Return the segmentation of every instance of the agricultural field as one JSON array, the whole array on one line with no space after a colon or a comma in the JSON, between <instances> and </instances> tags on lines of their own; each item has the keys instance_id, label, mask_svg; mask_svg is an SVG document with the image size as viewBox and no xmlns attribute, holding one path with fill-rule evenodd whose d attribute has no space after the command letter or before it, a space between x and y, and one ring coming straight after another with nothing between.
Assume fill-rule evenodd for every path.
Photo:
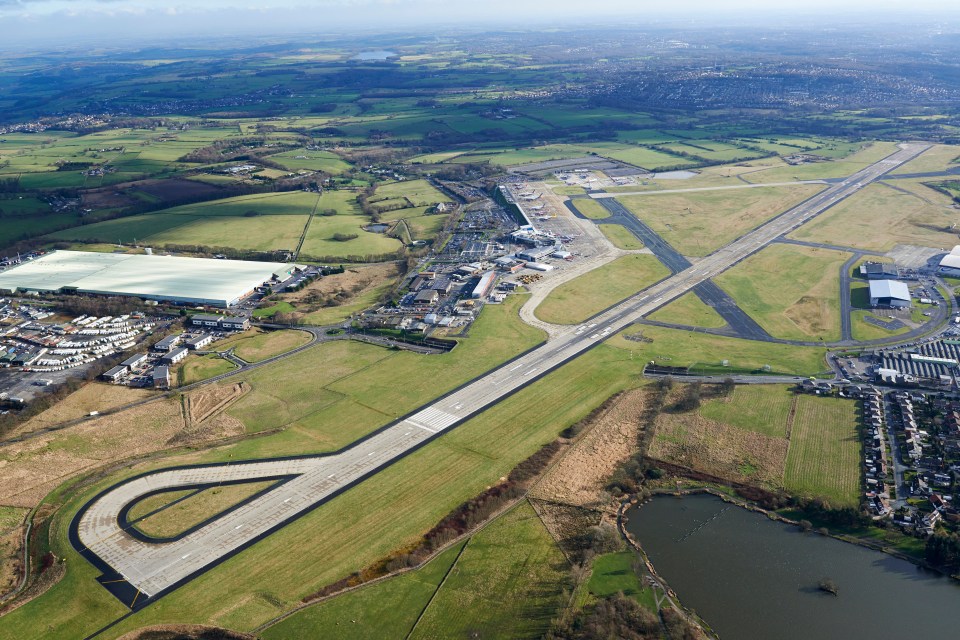
<instances>
[{"instance_id":1,"label":"agricultural field","mask_svg":"<svg viewBox=\"0 0 960 640\"><path fill-rule=\"evenodd\" d=\"M893 185L871 184L789 235L796 239L837 244L869 250L888 251L898 244L909 244L933 247L950 247L957 243L956 232L953 228L956 218L950 198L928 188L922 197L892 187L904 188L899 181Z\"/></svg>"},{"instance_id":2,"label":"agricultural field","mask_svg":"<svg viewBox=\"0 0 960 640\"><path fill-rule=\"evenodd\" d=\"M413 180L409 181L393 182L378 184L374 195L368 199L370 203L381 207L400 206L400 208L423 207L449 201L449 197L437 190L425 180Z\"/></svg>"},{"instance_id":3,"label":"agricultural field","mask_svg":"<svg viewBox=\"0 0 960 640\"><path fill-rule=\"evenodd\" d=\"M704 328L723 328L727 322L711 307L706 304L693 292L688 292L648 316L649 320L673 324Z\"/></svg>"},{"instance_id":4,"label":"agricultural field","mask_svg":"<svg viewBox=\"0 0 960 640\"><path fill-rule=\"evenodd\" d=\"M544 321L559 324L573 324L584 320L669 275L669 271L652 255L635 254L622 257L559 286L550 293L536 309L536 316Z\"/></svg>"},{"instance_id":5,"label":"agricultural field","mask_svg":"<svg viewBox=\"0 0 960 640\"><path fill-rule=\"evenodd\" d=\"M799 397L795 416L790 434L790 442L783 485L795 495L824 497L833 507L857 507L860 484L860 447L856 403L851 400L803 395Z\"/></svg>"},{"instance_id":6,"label":"agricultural field","mask_svg":"<svg viewBox=\"0 0 960 640\"><path fill-rule=\"evenodd\" d=\"M309 342L311 338L310 334L304 331L289 330L270 331L256 328L250 331L238 334L225 340L214 343L214 348L219 351L233 349L236 356L248 362L255 363L290 351Z\"/></svg>"},{"instance_id":7,"label":"agricultural field","mask_svg":"<svg viewBox=\"0 0 960 640\"><path fill-rule=\"evenodd\" d=\"M623 250L640 250L644 248L644 243L625 227L619 224L604 224L599 226L603 233L611 242L616 247Z\"/></svg>"},{"instance_id":8,"label":"agricultural field","mask_svg":"<svg viewBox=\"0 0 960 640\"><path fill-rule=\"evenodd\" d=\"M781 339L837 341L840 337L840 268L852 254L786 244L774 244L751 256L716 278L715 282L734 298L740 307L773 336Z\"/></svg>"},{"instance_id":9,"label":"agricultural field","mask_svg":"<svg viewBox=\"0 0 960 640\"><path fill-rule=\"evenodd\" d=\"M127 217L86 225L50 235L52 239L131 243L135 241L159 245L171 244L198 245L258 250L283 249L295 249L311 212L319 206L316 194L299 192L250 195L166 209L159 212Z\"/></svg>"},{"instance_id":10,"label":"agricultural field","mask_svg":"<svg viewBox=\"0 0 960 640\"><path fill-rule=\"evenodd\" d=\"M698 192L685 194L679 193L619 197L619 201L681 253L688 256L705 256L822 190L823 185L792 185L788 186Z\"/></svg>"},{"instance_id":11,"label":"agricultural field","mask_svg":"<svg viewBox=\"0 0 960 640\"><path fill-rule=\"evenodd\" d=\"M269 159L280 164L290 171L319 171L335 175L341 175L350 169L351 165L332 152L326 151L310 150L301 148L269 156Z\"/></svg>"}]
</instances>

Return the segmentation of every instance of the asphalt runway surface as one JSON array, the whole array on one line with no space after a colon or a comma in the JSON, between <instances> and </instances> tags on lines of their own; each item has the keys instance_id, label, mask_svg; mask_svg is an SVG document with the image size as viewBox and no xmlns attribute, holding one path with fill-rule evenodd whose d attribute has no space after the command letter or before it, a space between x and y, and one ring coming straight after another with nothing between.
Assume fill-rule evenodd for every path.
<instances>
[{"instance_id":1,"label":"asphalt runway surface","mask_svg":"<svg viewBox=\"0 0 960 640\"><path fill-rule=\"evenodd\" d=\"M334 454L173 468L146 473L108 488L90 500L76 515L69 530L72 544L103 573L99 581L129 607L137 609L194 578L389 465L597 345L609 337L732 266L925 150L928 145L910 144L885 159L836 184L698 262L605 311L580 326L572 327L552 337L549 341ZM257 481L273 477L278 483L270 490L244 502L172 540L149 539L125 524L127 509L137 501L155 493L234 482Z\"/></svg>"}]
</instances>

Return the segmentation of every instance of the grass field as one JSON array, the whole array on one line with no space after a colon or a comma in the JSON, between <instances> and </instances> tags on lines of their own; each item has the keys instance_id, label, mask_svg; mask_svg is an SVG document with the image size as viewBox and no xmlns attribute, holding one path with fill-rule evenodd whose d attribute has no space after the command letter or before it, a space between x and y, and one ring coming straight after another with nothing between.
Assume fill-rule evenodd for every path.
<instances>
[{"instance_id":1,"label":"grass field","mask_svg":"<svg viewBox=\"0 0 960 640\"><path fill-rule=\"evenodd\" d=\"M705 256L823 189L822 185L796 185L783 187L769 187L688 193L660 194L645 196L623 196L617 199L680 252L688 256Z\"/></svg>"},{"instance_id":2,"label":"grass field","mask_svg":"<svg viewBox=\"0 0 960 640\"><path fill-rule=\"evenodd\" d=\"M619 224L604 224L599 226L604 235L618 248L625 250L638 250L643 248L644 244L625 227Z\"/></svg>"},{"instance_id":3,"label":"grass field","mask_svg":"<svg viewBox=\"0 0 960 640\"><path fill-rule=\"evenodd\" d=\"M700 410L700 414L707 418L746 430L778 438L786 437L786 427L789 413L795 397L788 387L780 385L740 385L735 388L732 398L712 399L704 403Z\"/></svg>"},{"instance_id":4,"label":"grass field","mask_svg":"<svg viewBox=\"0 0 960 640\"><path fill-rule=\"evenodd\" d=\"M587 585L590 594L597 598L609 597L619 593L633 598L650 610L656 611L655 597L652 589L641 584L640 579L633 567L637 555L633 550L614 553L604 554L596 557L593 562L591 575Z\"/></svg>"},{"instance_id":5,"label":"grass field","mask_svg":"<svg viewBox=\"0 0 960 640\"><path fill-rule=\"evenodd\" d=\"M772 335L782 339L834 341L840 339L840 268L851 254L794 245L774 244L751 256L716 278L716 283L732 296L739 306Z\"/></svg>"},{"instance_id":6,"label":"grass field","mask_svg":"<svg viewBox=\"0 0 960 640\"><path fill-rule=\"evenodd\" d=\"M598 201L588 198L579 198L571 200L572 204L577 211L588 218L593 219L603 219L610 216L610 212L605 209Z\"/></svg>"},{"instance_id":7,"label":"grass field","mask_svg":"<svg viewBox=\"0 0 960 640\"><path fill-rule=\"evenodd\" d=\"M705 328L720 328L726 325L726 321L711 307L704 303L693 291L685 294L648 316L649 320Z\"/></svg>"},{"instance_id":8,"label":"grass field","mask_svg":"<svg viewBox=\"0 0 960 640\"><path fill-rule=\"evenodd\" d=\"M184 361L176 376L176 380L182 385L187 385L209 379L236 369L236 365L214 354L202 356L193 356Z\"/></svg>"},{"instance_id":9,"label":"grass field","mask_svg":"<svg viewBox=\"0 0 960 640\"><path fill-rule=\"evenodd\" d=\"M373 638L401 640L407 638L413 626L457 558L464 543L460 542L442 553L422 568L337 597L306 609L261 632L263 640L281 640L310 637L322 629L342 640L366 640Z\"/></svg>"},{"instance_id":10,"label":"grass field","mask_svg":"<svg viewBox=\"0 0 960 640\"><path fill-rule=\"evenodd\" d=\"M187 489L179 491L168 491L145 498L134 503L128 512L127 517L129 521L137 520L173 503L178 500L186 497L196 491L195 489Z\"/></svg>"},{"instance_id":11,"label":"grass field","mask_svg":"<svg viewBox=\"0 0 960 640\"><path fill-rule=\"evenodd\" d=\"M774 371L792 375L812 375L826 370L825 350L817 347L799 347L782 344L750 341L696 332L650 326L642 326L639 330L629 329L629 333L640 333L653 342L648 344L627 340L619 335L608 341L610 345L629 351L644 360L672 366L685 367L710 375L720 376L741 372L755 372L767 365ZM728 360L728 366L722 366L722 360Z\"/></svg>"},{"instance_id":12,"label":"grass field","mask_svg":"<svg viewBox=\"0 0 960 640\"><path fill-rule=\"evenodd\" d=\"M218 342L213 345L216 350L221 351L233 348L236 355L243 360L254 363L289 351L310 341L311 335L303 331L293 330L267 331L260 329L251 330Z\"/></svg>"},{"instance_id":13,"label":"grass field","mask_svg":"<svg viewBox=\"0 0 960 640\"><path fill-rule=\"evenodd\" d=\"M561 285L552 291L536 309L536 316L546 322L561 324L572 324L585 320L606 308L638 292L666 276L670 273L655 256L635 254L625 256Z\"/></svg>"},{"instance_id":14,"label":"grass field","mask_svg":"<svg viewBox=\"0 0 960 640\"><path fill-rule=\"evenodd\" d=\"M858 438L858 420L855 402L850 400L809 396L800 396L798 400L797 410L791 433L784 483L788 490L798 495L824 497L832 506L856 506L858 502L860 475L860 444Z\"/></svg>"},{"instance_id":15,"label":"grass field","mask_svg":"<svg viewBox=\"0 0 960 640\"><path fill-rule=\"evenodd\" d=\"M793 232L791 237L803 240L824 242L871 250L886 251L898 244L910 244L933 247L952 247L957 241L956 231L950 229L957 219L949 198L928 188L922 197L896 190L884 184L871 184L823 214L817 219ZM903 188L899 181L896 186Z\"/></svg>"},{"instance_id":16,"label":"grass field","mask_svg":"<svg viewBox=\"0 0 960 640\"><path fill-rule=\"evenodd\" d=\"M910 331L910 327L905 326L895 330L889 330L864 321L868 317L875 317L884 322L890 322L889 318L882 317L865 310L853 310L851 314L851 327L853 339L862 341L873 340L880 340L897 336Z\"/></svg>"},{"instance_id":17,"label":"grass field","mask_svg":"<svg viewBox=\"0 0 960 640\"><path fill-rule=\"evenodd\" d=\"M102 413L156 395L153 390L131 388L122 386L93 382L82 387L45 411L34 417L17 429L17 433L23 433L40 429L83 417L94 411Z\"/></svg>"},{"instance_id":18,"label":"grass field","mask_svg":"<svg viewBox=\"0 0 960 640\"><path fill-rule=\"evenodd\" d=\"M891 175L936 172L940 172L956 166L956 162L960 154L960 146L950 145L936 145L924 152L918 157L894 170Z\"/></svg>"},{"instance_id":19,"label":"grass field","mask_svg":"<svg viewBox=\"0 0 960 640\"><path fill-rule=\"evenodd\" d=\"M524 501L471 538L447 579L431 601L411 638L468 637L478 629L495 638L540 638L548 630L551 619L565 602L560 596L570 569L567 561L529 504Z\"/></svg>"},{"instance_id":20,"label":"grass field","mask_svg":"<svg viewBox=\"0 0 960 640\"><path fill-rule=\"evenodd\" d=\"M371 204L378 205L390 204L401 201L406 207L422 207L448 201L449 198L437 190L425 180L413 180L409 181L383 183L378 185L375 194L369 200Z\"/></svg>"},{"instance_id":21,"label":"grass field","mask_svg":"<svg viewBox=\"0 0 960 640\"><path fill-rule=\"evenodd\" d=\"M159 538L173 537L225 510L274 484L274 480L227 485L203 490L175 503L169 503L167 507L153 513L148 512L140 516L134 527L146 535Z\"/></svg>"}]
</instances>

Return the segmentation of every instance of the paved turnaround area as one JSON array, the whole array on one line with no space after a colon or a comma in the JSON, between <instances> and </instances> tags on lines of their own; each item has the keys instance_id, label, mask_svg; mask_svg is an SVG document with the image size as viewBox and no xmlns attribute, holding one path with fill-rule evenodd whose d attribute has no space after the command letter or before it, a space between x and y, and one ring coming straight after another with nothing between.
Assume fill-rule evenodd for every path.
<instances>
[{"instance_id":1,"label":"paved turnaround area","mask_svg":"<svg viewBox=\"0 0 960 640\"><path fill-rule=\"evenodd\" d=\"M752 254L924 151L928 145L904 144L899 151L836 184L689 267L592 318L585 324L554 335L549 341L400 420L385 427L336 454L166 469L124 481L93 498L76 516L71 526L71 540L76 548L105 573L99 580L129 607L138 608L201 573L480 412ZM172 540L152 540L129 527L125 513L134 502L154 493L224 483L263 480L276 477L278 483L270 490Z\"/></svg>"}]
</instances>

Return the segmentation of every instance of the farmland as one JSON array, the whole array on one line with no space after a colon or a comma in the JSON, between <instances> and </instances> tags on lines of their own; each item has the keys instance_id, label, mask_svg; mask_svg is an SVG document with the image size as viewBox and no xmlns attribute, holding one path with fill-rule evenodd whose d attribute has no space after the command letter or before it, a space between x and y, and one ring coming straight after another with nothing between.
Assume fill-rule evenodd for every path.
<instances>
[{"instance_id":1,"label":"farmland","mask_svg":"<svg viewBox=\"0 0 960 640\"><path fill-rule=\"evenodd\" d=\"M793 245L775 244L748 258L717 278L716 283L727 291L742 308L773 336L784 339L837 341L840 336L840 298L839 269L851 254Z\"/></svg>"},{"instance_id":2,"label":"farmland","mask_svg":"<svg viewBox=\"0 0 960 640\"><path fill-rule=\"evenodd\" d=\"M617 199L681 253L688 256L705 256L823 189L822 185L795 185L783 187L766 187L727 191L712 191L689 194L656 194L640 196L623 196Z\"/></svg>"},{"instance_id":3,"label":"farmland","mask_svg":"<svg viewBox=\"0 0 960 640\"><path fill-rule=\"evenodd\" d=\"M536 315L543 321L561 324L571 324L579 322L628 297L668 275L667 269L654 256L634 254L622 257L556 288L548 296L536 309Z\"/></svg>"},{"instance_id":4,"label":"farmland","mask_svg":"<svg viewBox=\"0 0 960 640\"><path fill-rule=\"evenodd\" d=\"M802 396L798 399L796 414L792 427L783 485L790 491L798 495L824 497L830 505L839 506L857 506L860 481L860 445L858 437L858 420L855 402L843 399Z\"/></svg>"}]
</instances>

